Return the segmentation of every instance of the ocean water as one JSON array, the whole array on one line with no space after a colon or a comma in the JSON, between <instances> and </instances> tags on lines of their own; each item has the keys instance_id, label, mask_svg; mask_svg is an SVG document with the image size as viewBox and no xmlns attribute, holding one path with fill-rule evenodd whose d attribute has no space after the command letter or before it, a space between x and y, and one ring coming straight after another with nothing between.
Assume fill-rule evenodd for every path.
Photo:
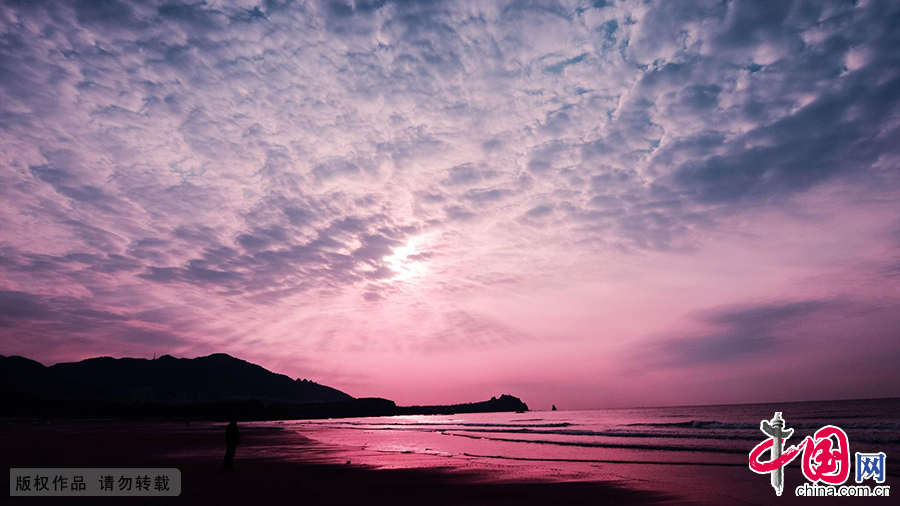
<instances>
[{"instance_id":1,"label":"ocean water","mask_svg":"<svg viewBox=\"0 0 900 506\"><path fill-rule=\"evenodd\" d=\"M772 418L775 411L781 411L788 427L796 430L786 445L797 444L824 425L836 425L848 433L851 452L885 452L888 457L888 471L893 475L899 471L897 458L900 454L900 399L738 405L512 413L491 413L436 416L404 416L286 422L309 437L334 446L357 449L376 454L410 454L515 462L547 462L593 464L634 464L732 466L747 467L749 451L767 437L760 431L760 420ZM401 459L390 459L391 465L403 464ZM799 467L799 458L790 464Z\"/></svg>"},{"instance_id":2,"label":"ocean water","mask_svg":"<svg viewBox=\"0 0 900 506\"><path fill-rule=\"evenodd\" d=\"M767 437L760 430L760 420L771 419L776 411L782 412L787 427L796 430L786 445L795 445L825 425L836 425L847 432L852 469L855 452L873 453L884 452L887 456L887 485L895 489L900 469L900 399L868 400L569 411L537 411L522 413L491 413L436 416L406 416L275 422L263 422L296 431L320 444L298 450L284 447L265 449L274 458L293 458L343 464L347 462L385 469L406 468L439 468L490 481L601 481L664 494L672 504L730 505L771 504L776 498L769 476L756 474L749 469L749 452ZM807 483L800 470L802 454L785 468L784 502L796 501L795 488ZM816 503L859 504L860 497L828 498L816 498ZM847 485L855 484L852 473Z\"/></svg>"}]
</instances>

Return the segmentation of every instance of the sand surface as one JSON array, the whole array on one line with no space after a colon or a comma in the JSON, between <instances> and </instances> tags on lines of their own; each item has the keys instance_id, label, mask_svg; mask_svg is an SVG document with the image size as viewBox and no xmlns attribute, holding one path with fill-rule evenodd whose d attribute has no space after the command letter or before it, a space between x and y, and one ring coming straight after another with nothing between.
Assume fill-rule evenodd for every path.
<instances>
[{"instance_id":1,"label":"sand surface","mask_svg":"<svg viewBox=\"0 0 900 506\"><path fill-rule=\"evenodd\" d=\"M375 505L532 505L563 504L574 505L679 503L673 496L629 488L625 483L544 480L537 476L502 478L489 471L430 466L419 469L377 469L370 465L335 463L333 451L295 432L272 426L242 426L234 473L221 471L224 449L224 424L157 422L96 422L77 421L46 424L17 423L0 427L0 457L6 470L2 475L8 491L10 467L174 467L182 470L182 496L167 498L11 498L18 504L189 504L248 505L277 504L328 505L370 504Z\"/></svg>"},{"instance_id":2,"label":"sand surface","mask_svg":"<svg viewBox=\"0 0 900 506\"><path fill-rule=\"evenodd\" d=\"M135 468L178 468L182 474L182 493L180 497L154 498L109 497L75 498L11 498L10 504L42 504L65 505L88 504L199 504L259 506L271 504L326 505L552 505L653 504L771 504L776 498L766 479L741 466L701 466L609 464L591 468L591 472L569 464L466 461L421 454L373 454L362 449L324 444L277 422L243 424L233 473L222 471L225 423L98 421L16 422L0 422L0 460L6 469L3 473L4 486L9 489L9 467ZM798 498L787 488L782 499L793 503L832 504L889 503L889 498ZM791 484L803 483L798 469L788 468L787 477Z\"/></svg>"}]
</instances>

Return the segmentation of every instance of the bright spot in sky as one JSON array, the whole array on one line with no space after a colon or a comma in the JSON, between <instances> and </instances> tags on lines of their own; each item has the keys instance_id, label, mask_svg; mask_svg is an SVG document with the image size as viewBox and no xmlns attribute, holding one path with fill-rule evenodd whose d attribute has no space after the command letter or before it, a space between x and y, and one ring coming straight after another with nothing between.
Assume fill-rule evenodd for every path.
<instances>
[{"instance_id":1,"label":"bright spot in sky","mask_svg":"<svg viewBox=\"0 0 900 506\"><path fill-rule=\"evenodd\" d=\"M423 243L422 237L414 237L409 239L405 246L396 247L392 255L384 259L392 269L397 273L392 279L401 281L419 277L424 273L425 268L424 263L415 256L421 253L420 249Z\"/></svg>"}]
</instances>

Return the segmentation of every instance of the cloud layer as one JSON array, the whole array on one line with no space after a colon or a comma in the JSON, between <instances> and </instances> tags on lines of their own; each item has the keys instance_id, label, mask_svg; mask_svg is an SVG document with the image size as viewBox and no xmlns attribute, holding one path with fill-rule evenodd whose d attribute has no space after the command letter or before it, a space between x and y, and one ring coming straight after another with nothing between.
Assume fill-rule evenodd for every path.
<instances>
[{"instance_id":1,"label":"cloud layer","mask_svg":"<svg viewBox=\"0 0 900 506\"><path fill-rule=\"evenodd\" d=\"M386 395L405 402L457 401L520 387L539 404L582 384L570 402L580 406L664 402L657 386L682 382L687 402L758 400L760 395L737 387L761 372L758 349L802 351L817 339L801 329L850 313L877 315L826 339L834 345L805 359L807 367L833 362L852 333L861 363L899 356L900 264L900 28L898 6L889 1L831 2L425 2L385 1L156 3L112 0L99 2L7 2L0 6L0 193L1 351L51 362L97 355L201 354L223 350L295 376L312 377L359 395ZM733 396L710 394L688 380L685 371L707 371L735 384ZM846 375L846 396L897 395L896 386L878 389ZM644 375L631 391L600 400L601 385L622 383L633 374ZM645 358L642 372L615 365L636 354ZM800 385L803 396L830 397L829 389ZM890 369L872 366L890 385Z\"/></svg>"}]
</instances>

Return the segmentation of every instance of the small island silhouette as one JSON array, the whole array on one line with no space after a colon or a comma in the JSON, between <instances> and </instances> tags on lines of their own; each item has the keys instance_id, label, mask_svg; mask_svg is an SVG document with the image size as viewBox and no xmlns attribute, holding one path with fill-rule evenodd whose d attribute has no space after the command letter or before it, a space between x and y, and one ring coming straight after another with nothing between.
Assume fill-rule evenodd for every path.
<instances>
[{"instance_id":1,"label":"small island silhouette","mask_svg":"<svg viewBox=\"0 0 900 506\"><path fill-rule=\"evenodd\" d=\"M481 402L450 405L398 406L391 400L380 398L355 398L345 392L305 379L293 379L229 355L218 353L192 359L177 358L167 355L152 359L98 357L72 363L62 363L46 367L38 362L19 356L7 357L0 355L0 417L109 418L170 418L224 420L264 420L330 418L421 414L456 414L460 413L528 411L527 405L516 397L505 395Z\"/></svg>"}]
</instances>

